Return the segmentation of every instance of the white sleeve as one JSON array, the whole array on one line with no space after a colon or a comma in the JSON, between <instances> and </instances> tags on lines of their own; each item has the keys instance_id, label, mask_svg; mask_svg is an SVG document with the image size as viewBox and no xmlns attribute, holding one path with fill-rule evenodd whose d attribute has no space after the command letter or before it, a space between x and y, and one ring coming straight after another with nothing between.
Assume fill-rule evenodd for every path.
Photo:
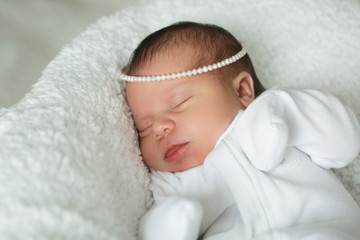
<instances>
[{"instance_id":1,"label":"white sleeve","mask_svg":"<svg viewBox=\"0 0 360 240\"><path fill-rule=\"evenodd\" d=\"M360 131L359 124L353 112L332 95L313 90L268 90L252 103L245 111L237 131L243 137L240 137L240 143L244 152L255 167L264 171L269 171L282 162L284 153L287 147L296 147L309 155L314 162L324 168L338 168L344 166L357 157L360 147Z\"/></svg>"},{"instance_id":2,"label":"white sleeve","mask_svg":"<svg viewBox=\"0 0 360 240\"><path fill-rule=\"evenodd\" d=\"M166 240L170 239L177 240L195 240L198 238L203 212L201 205L195 200L180 196L177 187L180 187L180 182L174 174L171 173L152 171L152 182L150 188L152 190L154 198L154 204L150 210L143 216L140 222L138 234L140 240Z\"/></svg>"},{"instance_id":3,"label":"white sleeve","mask_svg":"<svg viewBox=\"0 0 360 240\"><path fill-rule=\"evenodd\" d=\"M180 192L182 192L182 184L179 178L176 177L173 173L169 172L163 172L159 171L151 170L151 180L150 189L153 195L154 200L154 204L160 203L161 202L173 196L179 195Z\"/></svg>"}]
</instances>

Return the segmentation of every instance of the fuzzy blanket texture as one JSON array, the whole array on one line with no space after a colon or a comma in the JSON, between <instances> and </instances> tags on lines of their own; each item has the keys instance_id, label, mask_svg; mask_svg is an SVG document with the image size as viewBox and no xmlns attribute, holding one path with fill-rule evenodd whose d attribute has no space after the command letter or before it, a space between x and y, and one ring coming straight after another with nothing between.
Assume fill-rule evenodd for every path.
<instances>
[{"instance_id":1,"label":"fuzzy blanket texture","mask_svg":"<svg viewBox=\"0 0 360 240\"><path fill-rule=\"evenodd\" d=\"M145 36L158 29L178 21L187 20L217 24L227 29L247 45L259 77L266 87L277 85L293 87L319 89L334 94L353 109L360 119L360 2L356 0L301 1L293 0L259 0L255 1L237 0L209 1L205 0L148 0L122 10L111 16L101 18L68 44L44 70L42 76L32 89L18 104L0 111L0 239L136 239L138 221L152 203L151 195L148 190L149 174L141 159L136 134L128 107L125 100L124 85L117 80L117 74L120 68L125 65L132 51ZM359 158L350 165L335 172L360 205L360 163Z\"/></svg>"}]
</instances>

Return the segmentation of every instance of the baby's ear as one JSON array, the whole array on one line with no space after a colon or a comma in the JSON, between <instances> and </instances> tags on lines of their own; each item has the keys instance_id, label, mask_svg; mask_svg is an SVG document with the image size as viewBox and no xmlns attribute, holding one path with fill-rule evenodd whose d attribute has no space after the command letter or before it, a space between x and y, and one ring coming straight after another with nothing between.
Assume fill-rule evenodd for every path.
<instances>
[{"instance_id":1,"label":"baby's ear","mask_svg":"<svg viewBox=\"0 0 360 240\"><path fill-rule=\"evenodd\" d=\"M248 72L241 72L232 80L232 84L235 91L244 109L255 99L255 95L254 91L253 80L251 76Z\"/></svg>"}]
</instances>

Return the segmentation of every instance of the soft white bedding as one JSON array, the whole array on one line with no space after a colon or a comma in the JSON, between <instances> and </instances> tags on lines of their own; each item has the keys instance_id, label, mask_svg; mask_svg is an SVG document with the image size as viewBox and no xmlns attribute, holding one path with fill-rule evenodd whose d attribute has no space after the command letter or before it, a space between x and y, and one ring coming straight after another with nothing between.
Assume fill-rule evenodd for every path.
<instances>
[{"instance_id":1,"label":"soft white bedding","mask_svg":"<svg viewBox=\"0 0 360 240\"><path fill-rule=\"evenodd\" d=\"M358 118L360 117L360 101L358 94L360 90L360 3L356 0L303 1L291 0L252 1L238 0L211 1L201 0L183 0L173 1L149 0L101 19L83 32L61 51L58 55L44 70L42 76L30 92L17 104L10 108L0 110L0 235L2 239L136 239L138 221L152 202L148 189L149 179L148 172L141 160L137 146L137 138L124 97L123 86L117 80L117 73L141 39L151 32L179 20L189 20L217 24L229 30L248 46L259 77L266 87L277 85L320 89L334 94L353 108ZM360 204L360 162L358 158L352 165L335 172Z\"/></svg>"}]
</instances>

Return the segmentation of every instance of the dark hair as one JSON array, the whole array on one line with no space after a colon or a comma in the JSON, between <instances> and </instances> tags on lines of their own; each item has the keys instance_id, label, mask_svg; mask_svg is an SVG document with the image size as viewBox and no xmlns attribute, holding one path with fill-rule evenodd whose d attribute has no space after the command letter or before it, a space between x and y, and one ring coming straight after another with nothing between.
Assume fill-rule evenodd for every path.
<instances>
[{"instance_id":1,"label":"dark hair","mask_svg":"<svg viewBox=\"0 0 360 240\"><path fill-rule=\"evenodd\" d=\"M203 24L191 22L179 22L154 32L145 38L134 51L128 64L125 70L127 74L132 75L145 63L151 60L155 56L160 53L164 53L172 47L180 47L188 44L192 46L196 49L197 62L193 68L196 68L221 61L234 55L242 49L242 47L238 40L230 33L226 30L218 26L209 24ZM220 75L224 79L233 79L236 75L242 71L248 72L252 77L254 81L254 89L256 97L265 90L261 83L257 77L250 58L247 54L238 61L227 66L212 72Z\"/></svg>"}]
</instances>

